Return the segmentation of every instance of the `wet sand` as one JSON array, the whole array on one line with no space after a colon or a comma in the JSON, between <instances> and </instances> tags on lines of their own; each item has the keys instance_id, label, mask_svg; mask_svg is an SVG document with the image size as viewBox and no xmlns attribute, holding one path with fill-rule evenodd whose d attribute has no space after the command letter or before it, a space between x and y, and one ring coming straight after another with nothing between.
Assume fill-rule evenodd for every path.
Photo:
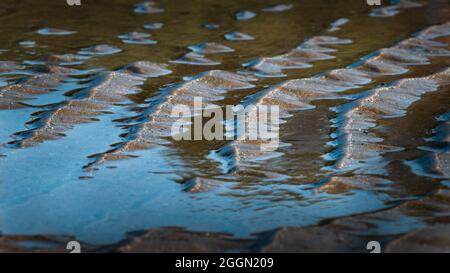
<instances>
[{"instance_id":1,"label":"wet sand","mask_svg":"<svg viewBox=\"0 0 450 273\"><path fill-rule=\"evenodd\" d=\"M0 2L0 141L0 252L64 252L67 240L80 240L86 252L365 252L367 241L378 240L386 252L441 252L450 250L448 234L449 147L450 23L448 1L402 1L375 9L360 1L226 1L168 1L142 2L128 1L85 3L79 7L69 7L62 1L5 1ZM170 137L174 119L169 114L176 103L192 106L194 97L201 97L206 106L222 108L230 104L278 105L280 109L280 147L273 152L260 151L267 142L242 140L220 141L176 141ZM245 119L245 126L251 130L250 121Z\"/></svg>"}]
</instances>

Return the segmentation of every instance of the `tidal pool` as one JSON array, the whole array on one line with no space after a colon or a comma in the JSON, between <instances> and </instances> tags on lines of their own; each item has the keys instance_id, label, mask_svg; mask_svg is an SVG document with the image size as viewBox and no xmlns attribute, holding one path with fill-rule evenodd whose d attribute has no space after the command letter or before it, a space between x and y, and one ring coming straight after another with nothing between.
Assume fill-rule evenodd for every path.
<instances>
[{"instance_id":1,"label":"tidal pool","mask_svg":"<svg viewBox=\"0 0 450 273\"><path fill-rule=\"evenodd\" d=\"M450 22L448 1L392 1L381 7L371 7L364 1L289 0L207 1L82 1L82 6L68 6L65 1L2 0L0 7L0 231L3 236L65 235L95 246L115 244L130 236L130 232L170 228L164 231L203 237L202 232L225 234L238 245L233 251L275 251L270 241L283 239L272 235L267 246L257 249L239 244L245 240L259 240L268 232L303 237L303 229L319 230L336 237L341 233L358 238L376 237L392 243L392 250L403 248L396 239L419 228L442 229L434 225L448 224L449 137L448 120L450 93ZM231 141L174 141L169 134L173 120L168 117L172 106L178 103L190 105L194 96L219 106L253 103L257 105L279 105L281 110L280 147L272 153L259 152L261 142ZM353 251L353 238L343 250ZM287 251L303 251L287 247Z\"/></svg>"}]
</instances>

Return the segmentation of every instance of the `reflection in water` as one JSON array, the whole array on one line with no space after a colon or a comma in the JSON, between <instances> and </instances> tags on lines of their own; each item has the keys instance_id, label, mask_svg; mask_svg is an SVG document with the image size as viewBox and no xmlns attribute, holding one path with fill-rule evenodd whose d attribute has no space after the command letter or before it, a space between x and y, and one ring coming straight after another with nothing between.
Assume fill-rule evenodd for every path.
<instances>
[{"instance_id":1,"label":"reflection in water","mask_svg":"<svg viewBox=\"0 0 450 273\"><path fill-rule=\"evenodd\" d=\"M73 9L61 1L21 1L3 0L0 10L9 10L0 19L2 46L0 50L0 195L0 231L4 234L35 234L70 235L93 244L108 244L122 240L127 232L155 227L176 226L191 231L158 229L146 232L164 238L198 238L203 236L189 231L228 232L235 236L262 240L268 244L257 251L276 251L293 239L300 240L306 236L326 236L329 249L338 249L336 237L348 238L347 250L358 245L363 236L394 236L422 227L438 233L447 227L434 227L432 223L444 224L448 205L448 188L442 180L449 180L448 139L448 85L449 47L448 1L429 1L420 5L415 1L397 1L389 6L373 8L360 1L242 1L117 1L110 4L90 3ZM170 138L170 108L177 103L191 104L193 96L201 96L205 102L221 106L243 103L276 104L282 109L281 140L283 145L273 154L261 154L256 143L233 141L175 141ZM217 234L204 243L211 249L249 250L248 240L232 241L223 234ZM422 232L392 242L391 251L402 249L404 239L420 240ZM7 244L27 244L25 237L11 237ZM120 252L141 248L137 240ZM258 233L283 226L297 227L266 233ZM48 239L51 248L58 244L58 239ZM33 239L40 246L46 245Z\"/></svg>"}]
</instances>

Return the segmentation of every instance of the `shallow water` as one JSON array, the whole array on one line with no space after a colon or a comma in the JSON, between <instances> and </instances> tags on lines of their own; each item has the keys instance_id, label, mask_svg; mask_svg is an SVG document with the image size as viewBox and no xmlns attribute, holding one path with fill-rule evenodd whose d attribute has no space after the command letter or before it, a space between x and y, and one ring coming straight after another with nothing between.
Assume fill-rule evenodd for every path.
<instances>
[{"instance_id":1,"label":"shallow water","mask_svg":"<svg viewBox=\"0 0 450 273\"><path fill-rule=\"evenodd\" d=\"M90 244L110 244L122 240L127 232L158 227L179 227L194 231L226 232L237 238L253 238L255 233L286 226L299 227L317 225L335 231L335 224L323 224L331 220L361 224L371 222L371 226L355 233L362 236L398 235L432 224L437 218L447 224L445 217L405 206L412 200L420 200L448 187L443 181L449 179L448 143L449 75L442 72L450 63L448 1L424 1L421 7L404 2L384 10L373 10L363 1L199 1L158 1L154 4L139 5L134 1L91 1L79 7L69 7L62 1L21 1L3 0L0 6L0 60L13 62L0 65L0 193L0 232L6 235L70 235ZM192 96L202 96L206 102L221 106L241 103L280 104L284 123L280 125L282 146L274 153L255 153L260 144L231 141L175 141L167 137L170 133L169 108L176 103L192 104ZM386 216L381 212L394 210L397 217ZM343 231L352 231L349 224Z\"/></svg>"}]
</instances>

